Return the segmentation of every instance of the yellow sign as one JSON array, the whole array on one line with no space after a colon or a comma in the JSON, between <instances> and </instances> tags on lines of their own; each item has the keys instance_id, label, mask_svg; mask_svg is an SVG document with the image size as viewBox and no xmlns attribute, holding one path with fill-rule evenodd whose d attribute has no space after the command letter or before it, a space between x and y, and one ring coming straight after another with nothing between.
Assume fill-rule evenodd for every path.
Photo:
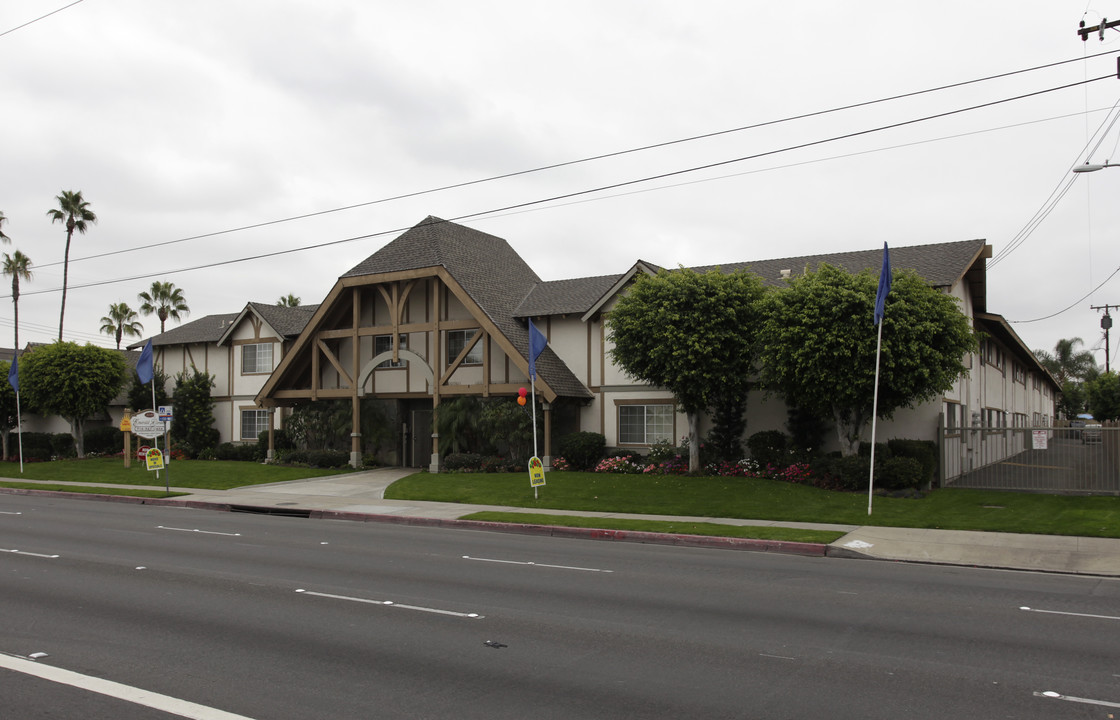
<instances>
[{"instance_id":1,"label":"yellow sign","mask_svg":"<svg viewBox=\"0 0 1120 720\"><path fill-rule=\"evenodd\" d=\"M531 487L536 487L545 485L545 478L543 464L539 458L534 456L530 460L528 465L530 476L530 483Z\"/></svg>"},{"instance_id":2,"label":"yellow sign","mask_svg":"<svg viewBox=\"0 0 1120 720\"><path fill-rule=\"evenodd\" d=\"M164 461L162 452L157 448L150 448L145 455L145 460L148 471L164 469Z\"/></svg>"},{"instance_id":3,"label":"yellow sign","mask_svg":"<svg viewBox=\"0 0 1120 720\"><path fill-rule=\"evenodd\" d=\"M119 429L124 432L131 432L131 418L127 415L122 418L120 424Z\"/></svg>"}]
</instances>

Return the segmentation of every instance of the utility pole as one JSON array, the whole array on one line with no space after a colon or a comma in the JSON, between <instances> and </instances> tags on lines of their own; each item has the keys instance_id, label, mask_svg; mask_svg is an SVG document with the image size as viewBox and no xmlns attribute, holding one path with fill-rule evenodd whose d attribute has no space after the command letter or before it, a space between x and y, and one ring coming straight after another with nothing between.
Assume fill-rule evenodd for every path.
<instances>
[{"instance_id":1,"label":"utility pole","mask_svg":"<svg viewBox=\"0 0 1120 720\"><path fill-rule=\"evenodd\" d=\"M1110 352L1109 333L1112 324L1112 320L1108 309L1113 308L1120 309L1120 305L1114 304L1107 304L1102 306L1091 306L1091 309L1098 310L1104 310L1104 314L1101 319L1100 326L1104 330L1105 338L1106 366L1106 373L1108 373L1110 368L1109 357Z\"/></svg>"},{"instance_id":2,"label":"utility pole","mask_svg":"<svg viewBox=\"0 0 1120 720\"><path fill-rule=\"evenodd\" d=\"M1120 21L1109 22L1103 17L1099 25L1087 28L1084 19L1079 24L1079 30L1077 31L1083 41L1087 41L1089 34L1098 33L1099 40L1103 41L1106 29L1114 28L1120 25Z\"/></svg>"}]
</instances>

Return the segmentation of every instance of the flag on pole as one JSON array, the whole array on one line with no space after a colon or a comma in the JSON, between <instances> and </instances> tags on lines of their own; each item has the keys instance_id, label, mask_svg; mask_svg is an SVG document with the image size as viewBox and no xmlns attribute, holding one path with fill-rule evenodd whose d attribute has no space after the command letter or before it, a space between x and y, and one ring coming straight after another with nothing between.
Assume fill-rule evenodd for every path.
<instances>
[{"instance_id":1,"label":"flag on pole","mask_svg":"<svg viewBox=\"0 0 1120 720\"><path fill-rule=\"evenodd\" d=\"M146 384L152 381L154 376L153 355L151 340L149 339L142 351L136 367L136 371L141 384Z\"/></svg>"},{"instance_id":2,"label":"flag on pole","mask_svg":"<svg viewBox=\"0 0 1120 720\"><path fill-rule=\"evenodd\" d=\"M528 325L529 329L529 375L531 380L535 382L536 372L536 359L543 351L547 344L547 338L533 325L531 318Z\"/></svg>"},{"instance_id":3,"label":"flag on pole","mask_svg":"<svg viewBox=\"0 0 1120 720\"><path fill-rule=\"evenodd\" d=\"M8 375L8 381L13 390L18 394L19 392L18 365L18 358L14 357L13 358Z\"/></svg>"},{"instance_id":4,"label":"flag on pole","mask_svg":"<svg viewBox=\"0 0 1120 720\"><path fill-rule=\"evenodd\" d=\"M886 242L884 242L883 260L876 298L874 316L874 324L879 325L885 313L885 303L891 288L892 280L892 273L888 247Z\"/></svg>"}]
</instances>

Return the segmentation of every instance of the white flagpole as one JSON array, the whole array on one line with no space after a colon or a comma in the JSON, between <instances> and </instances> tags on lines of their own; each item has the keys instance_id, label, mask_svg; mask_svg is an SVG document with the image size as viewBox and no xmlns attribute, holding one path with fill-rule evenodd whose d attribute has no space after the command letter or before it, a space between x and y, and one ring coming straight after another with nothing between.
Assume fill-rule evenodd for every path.
<instances>
[{"instance_id":1,"label":"white flagpole","mask_svg":"<svg viewBox=\"0 0 1120 720\"><path fill-rule=\"evenodd\" d=\"M870 463L868 501L868 516L872 514L873 481L874 473L876 439L877 405L880 365L881 344L883 323L881 318L878 327L878 334L875 371L875 382L873 398L873 406L871 440Z\"/></svg>"},{"instance_id":2,"label":"white flagpole","mask_svg":"<svg viewBox=\"0 0 1120 720\"><path fill-rule=\"evenodd\" d=\"M539 457L537 451L538 447L537 436L536 412L535 395L535 372L529 380L531 380L531 411L533 431L533 457ZM538 499L538 487L534 485L534 499Z\"/></svg>"}]
</instances>

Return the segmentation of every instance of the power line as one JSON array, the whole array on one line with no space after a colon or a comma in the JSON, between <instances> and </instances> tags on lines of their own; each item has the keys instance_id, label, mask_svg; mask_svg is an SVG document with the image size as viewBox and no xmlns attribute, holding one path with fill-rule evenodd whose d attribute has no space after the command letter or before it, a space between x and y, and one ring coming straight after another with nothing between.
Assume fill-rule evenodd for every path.
<instances>
[{"instance_id":1,"label":"power line","mask_svg":"<svg viewBox=\"0 0 1120 720\"><path fill-rule=\"evenodd\" d=\"M1115 77L1111 74L1099 77L926 116L835 136L750 155L573 192L550 197L457 216L445 221L452 222L479 218L509 211L606 191L733 164L866 135L972 111L1049 93ZM405 227L278 251L164 271L69 286L71 290L126 282L263 259L316 249L402 232L409 228ZM61 287L47 290L25 291L21 295L34 295L60 291Z\"/></svg>"},{"instance_id":2,"label":"power line","mask_svg":"<svg viewBox=\"0 0 1120 720\"><path fill-rule=\"evenodd\" d=\"M354 204L221 230L187 237L70 259L72 263L150 249L254 229L432 194L562 168L721 136L830 114L962 87L1086 60L1119 52L1111 50L1099 53L1037 66L890 96L733 128L571 160L402 194ZM38 267L47 267L63 264L56 261Z\"/></svg>"},{"instance_id":3,"label":"power line","mask_svg":"<svg viewBox=\"0 0 1120 720\"><path fill-rule=\"evenodd\" d=\"M21 29L76 5L84 1L85 0L74 0L76 1L57 9L44 15L0 33L0 37L11 33Z\"/></svg>"}]
</instances>

